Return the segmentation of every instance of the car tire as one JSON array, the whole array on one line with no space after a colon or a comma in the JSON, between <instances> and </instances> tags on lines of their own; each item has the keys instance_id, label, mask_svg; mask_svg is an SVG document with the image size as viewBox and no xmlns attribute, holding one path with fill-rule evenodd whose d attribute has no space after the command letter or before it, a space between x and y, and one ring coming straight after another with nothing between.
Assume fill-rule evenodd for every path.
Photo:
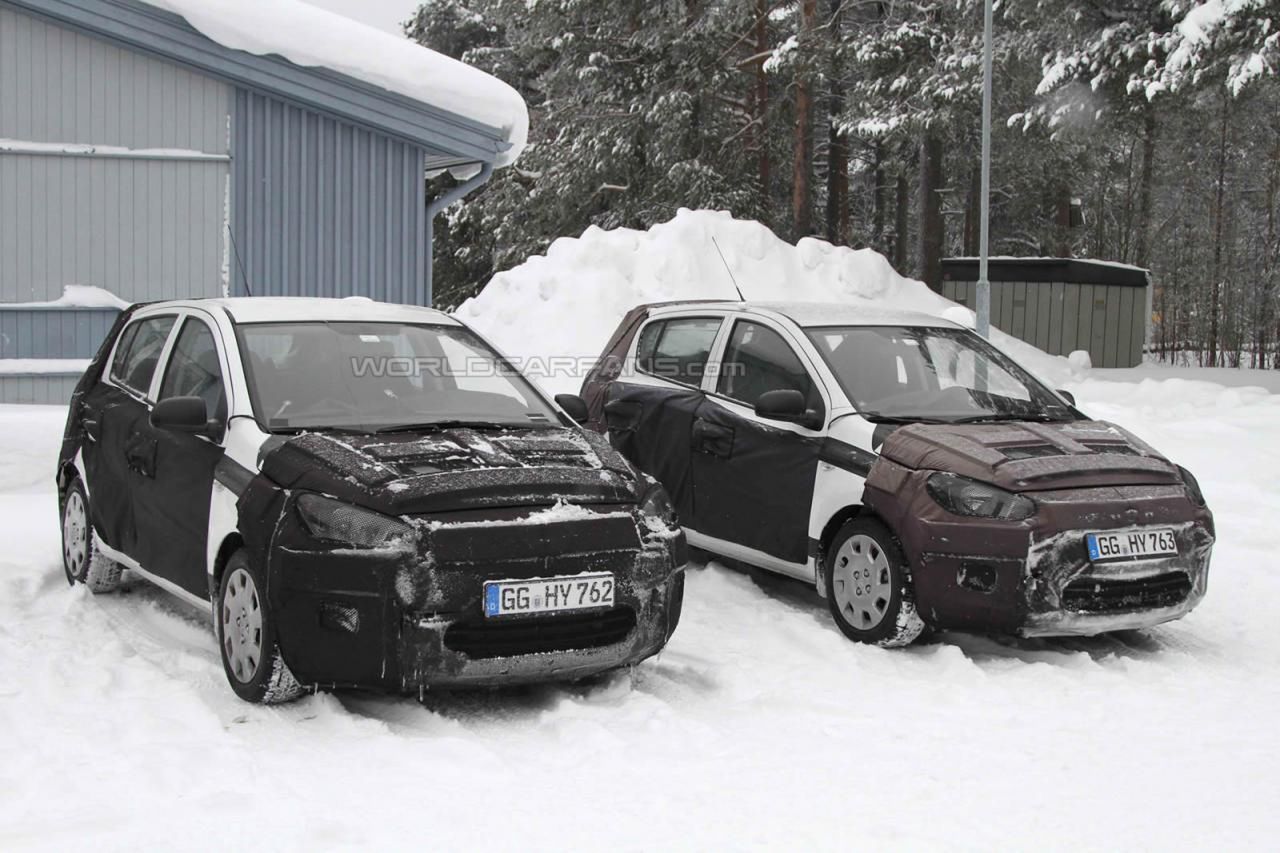
<instances>
[{"instance_id":1,"label":"car tire","mask_svg":"<svg viewBox=\"0 0 1280 853\"><path fill-rule=\"evenodd\" d=\"M80 479L76 477L64 492L62 503L62 548L64 572L69 584L84 583L94 594L114 592L120 585L123 568L119 563L107 557L99 551L93 532L88 495Z\"/></svg>"},{"instance_id":2,"label":"car tire","mask_svg":"<svg viewBox=\"0 0 1280 853\"><path fill-rule=\"evenodd\" d=\"M285 663L278 647L274 616L264 594L266 588L262 576L243 548L229 558L222 575L215 610L215 629L225 674L234 692L243 700L258 704L280 704L294 700L306 692Z\"/></svg>"},{"instance_id":3,"label":"car tire","mask_svg":"<svg viewBox=\"0 0 1280 853\"><path fill-rule=\"evenodd\" d=\"M909 568L897 539L881 521L872 517L859 517L845 523L832 542L826 557L826 584L829 609L840 630L852 640L887 647L899 647L911 644L922 634L925 627L915 608Z\"/></svg>"}]
</instances>

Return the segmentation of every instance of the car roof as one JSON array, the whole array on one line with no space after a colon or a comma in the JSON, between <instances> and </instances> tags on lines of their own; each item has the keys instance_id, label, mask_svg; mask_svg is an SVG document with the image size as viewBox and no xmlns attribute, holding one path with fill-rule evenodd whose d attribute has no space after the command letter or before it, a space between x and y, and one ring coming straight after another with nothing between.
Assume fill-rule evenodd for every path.
<instances>
[{"instance_id":1,"label":"car roof","mask_svg":"<svg viewBox=\"0 0 1280 853\"><path fill-rule=\"evenodd\" d=\"M146 307L151 311L167 308L223 308L235 323L290 322L340 322L345 321L419 323L455 326L462 325L443 312L425 307L384 303L361 297L334 298L290 297L233 297L173 301L153 303Z\"/></svg>"},{"instance_id":2,"label":"car roof","mask_svg":"<svg viewBox=\"0 0 1280 853\"><path fill-rule=\"evenodd\" d=\"M841 302L737 302L725 300L707 300L702 302L666 303L654 303L654 316L671 312L686 313L690 311L711 310L784 317L803 327L848 326L889 326L962 328L958 324L938 316L916 311L889 309L871 305Z\"/></svg>"}]
</instances>

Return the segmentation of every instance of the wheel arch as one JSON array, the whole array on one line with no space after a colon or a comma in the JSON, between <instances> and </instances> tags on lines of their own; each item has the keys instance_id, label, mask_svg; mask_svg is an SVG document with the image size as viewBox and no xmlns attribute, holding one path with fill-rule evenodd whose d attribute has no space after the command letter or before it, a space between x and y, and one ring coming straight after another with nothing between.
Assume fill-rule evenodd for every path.
<instances>
[{"instance_id":1,"label":"wheel arch","mask_svg":"<svg viewBox=\"0 0 1280 853\"><path fill-rule=\"evenodd\" d=\"M222 577L230 557L238 550L244 546L244 540L238 530L226 535L219 545L209 571L210 601L215 603L215 612L218 592Z\"/></svg>"},{"instance_id":2,"label":"wheel arch","mask_svg":"<svg viewBox=\"0 0 1280 853\"><path fill-rule=\"evenodd\" d=\"M841 508L831 515L822 528L820 536L816 543L815 564L815 584L820 595L826 598L826 576L827 570L826 557L835 538L844 525L851 521L861 518L871 518L882 523L897 540L898 534L881 513L865 504L850 504Z\"/></svg>"}]
</instances>

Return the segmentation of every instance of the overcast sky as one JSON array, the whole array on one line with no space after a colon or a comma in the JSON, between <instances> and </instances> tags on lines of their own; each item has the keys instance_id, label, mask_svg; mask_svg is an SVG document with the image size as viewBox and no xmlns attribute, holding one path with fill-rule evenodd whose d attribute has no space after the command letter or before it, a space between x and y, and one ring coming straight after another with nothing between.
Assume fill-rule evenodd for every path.
<instances>
[{"instance_id":1,"label":"overcast sky","mask_svg":"<svg viewBox=\"0 0 1280 853\"><path fill-rule=\"evenodd\" d=\"M336 12L397 35L403 35L400 23L410 18L419 4L417 0L306 0L314 5Z\"/></svg>"}]
</instances>

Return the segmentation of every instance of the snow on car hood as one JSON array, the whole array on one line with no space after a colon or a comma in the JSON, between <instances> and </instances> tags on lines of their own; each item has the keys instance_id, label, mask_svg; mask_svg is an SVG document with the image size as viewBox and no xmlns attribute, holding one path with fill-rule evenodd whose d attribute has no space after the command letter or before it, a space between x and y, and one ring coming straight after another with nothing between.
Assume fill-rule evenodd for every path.
<instances>
[{"instance_id":1,"label":"snow on car hood","mask_svg":"<svg viewBox=\"0 0 1280 853\"><path fill-rule=\"evenodd\" d=\"M886 458L912 469L947 471L991 483L1013 491L1029 491L1093 486L1170 484L1182 482L1177 468L1146 443L1122 428L1106 422L1083 420L1063 423L914 424L898 428L887 436L879 452Z\"/></svg>"},{"instance_id":2,"label":"snow on car hood","mask_svg":"<svg viewBox=\"0 0 1280 853\"><path fill-rule=\"evenodd\" d=\"M285 488L319 492L395 515L502 506L549 506L558 503L616 503L637 501L637 481L629 464L601 437L575 429L488 429L456 428L378 435L311 433L270 441L263 449L260 462L261 473Z\"/></svg>"}]
</instances>

